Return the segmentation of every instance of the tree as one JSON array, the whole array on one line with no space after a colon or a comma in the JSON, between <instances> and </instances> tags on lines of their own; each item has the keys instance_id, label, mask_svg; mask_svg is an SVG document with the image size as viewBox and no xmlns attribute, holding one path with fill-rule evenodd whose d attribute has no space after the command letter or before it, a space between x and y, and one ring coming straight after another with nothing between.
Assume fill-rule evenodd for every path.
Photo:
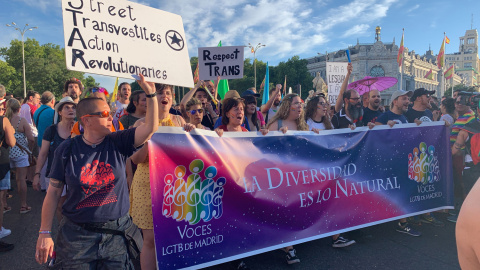
<instances>
[{"instance_id":1,"label":"tree","mask_svg":"<svg viewBox=\"0 0 480 270\"><path fill-rule=\"evenodd\" d=\"M302 91L301 96L304 100L308 95L308 91L311 90L313 77L311 75L308 71L307 66L307 60L302 59L298 56L294 56L286 62L280 62L278 66L270 69L270 81L276 84L284 84L285 76L286 74L287 78L287 91L289 86L294 90L296 85L300 84Z\"/></svg>"},{"instance_id":2,"label":"tree","mask_svg":"<svg viewBox=\"0 0 480 270\"><path fill-rule=\"evenodd\" d=\"M66 69L64 49L58 45L50 43L42 45L34 39L28 38L25 42L25 58L26 80L27 90L34 90L40 93L49 90L58 98L62 96L64 82L73 77L81 80L85 87L90 86L96 86L94 78L89 76L85 80L83 72L74 71L70 71ZM11 41L10 47L0 48L0 55L5 59L7 64L15 70L15 79L12 81L10 90L17 96L23 96L22 46L22 42L16 39ZM0 79L4 79L1 75Z\"/></svg>"},{"instance_id":3,"label":"tree","mask_svg":"<svg viewBox=\"0 0 480 270\"><path fill-rule=\"evenodd\" d=\"M0 84L4 85L8 93L9 92L13 91L10 89L13 89L17 87L21 82L19 79L15 69L7 63L3 61L0 60Z\"/></svg>"}]
</instances>

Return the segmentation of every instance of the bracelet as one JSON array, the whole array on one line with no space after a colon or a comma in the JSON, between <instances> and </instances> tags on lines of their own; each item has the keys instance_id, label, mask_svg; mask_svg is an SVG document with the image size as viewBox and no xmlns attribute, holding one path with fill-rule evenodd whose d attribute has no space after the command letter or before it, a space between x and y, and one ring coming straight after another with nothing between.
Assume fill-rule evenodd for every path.
<instances>
[{"instance_id":1,"label":"bracelet","mask_svg":"<svg viewBox=\"0 0 480 270\"><path fill-rule=\"evenodd\" d=\"M152 94L146 94L147 99L148 98L152 98L156 96L158 94L155 92Z\"/></svg>"},{"instance_id":2,"label":"bracelet","mask_svg":"<svg viewBox=\"0 0 480 270\"><path fill-rule=\"evenodd\" d=\"M39 234L51 234L51 231L43 230L41 230L40 229Z\"/></svg>"},{"instance_id":3,"label":"bracelet","mask_svg":"<svg viewBox=\"0 0 480 270\"><path fill-rule=\"evenodd\" d=\"M37 175L41 176L41 173L40 172L37 172L33 175L35 176Z\"/></svg>"}]
</instances>

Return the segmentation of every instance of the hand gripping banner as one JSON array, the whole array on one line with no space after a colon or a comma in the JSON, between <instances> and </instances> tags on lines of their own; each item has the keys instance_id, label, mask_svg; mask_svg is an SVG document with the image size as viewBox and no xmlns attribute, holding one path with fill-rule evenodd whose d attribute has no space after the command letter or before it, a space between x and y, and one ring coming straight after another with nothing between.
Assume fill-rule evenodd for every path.
<instances>
[{"instance_id":1,"label":"hand gripping banner","mask_svg":"<svg viewBox=\"0 0 480 270\"><path fill-rule=\"evenodd\" d=\"M159 269L201 268L325 237L344 232L436 210L453 208L453 189L451 153L445 125L438 123L423 123L419 128L414 124L397 125L393 128L386 126L378 126L371 130L364 128L323 131L319 135L312 132L289 132L285 135L277 132L272 132L264 136L253 133L226 133L220 138L213 132L200 130L187 134L180 128L160 128L149 141L151 188L156 252Z\"/></svg>"}]
</instances>

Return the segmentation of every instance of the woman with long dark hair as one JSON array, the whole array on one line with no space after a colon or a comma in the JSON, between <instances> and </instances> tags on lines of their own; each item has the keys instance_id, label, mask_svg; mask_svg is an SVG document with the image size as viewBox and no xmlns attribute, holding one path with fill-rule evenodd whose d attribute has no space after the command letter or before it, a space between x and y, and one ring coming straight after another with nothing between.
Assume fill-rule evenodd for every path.
<instances>
[{"instance_id":1,"label":"woman with long dark hair","mask_svg":"<svg viewBox=\"0 0 480 270\"><path fill-rule=\"evenodd\" d=\"M250 131L260 131L260 130L265 128L265 121L261 112L257 110L257 99L254 97L256 96L248 95L244 97L245 103L245 115L248 121L246 124L248 124L246 128Z\"/></svg>"},{"instance_id":2,"label":"woman with long dark hair","mask_svg":"<svg viewBox=\"0 0 480 270\"><path fill-rule=\"evenodd\" d=\"M326 101L324 94L320 94L315 96L309 100L306 106L305 113L305 118L306 122L309 127L309 130L317 129L318 130L324 130L333 129L328 113L329 104Z\"/></svg>"}]
</instances>

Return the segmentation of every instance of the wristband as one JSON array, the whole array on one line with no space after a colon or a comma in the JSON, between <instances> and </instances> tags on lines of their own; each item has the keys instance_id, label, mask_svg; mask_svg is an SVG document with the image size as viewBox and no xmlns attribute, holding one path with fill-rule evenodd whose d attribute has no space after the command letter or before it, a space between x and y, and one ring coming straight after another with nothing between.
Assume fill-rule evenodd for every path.
<instances>
[{"instance_id":1,"label":"wristband","mask_svg":"<svg viewBox=\"0 0 480 270\"><path fill-rule=\"evenodd\" d=\"M147 99L148 98L152 98L156 96L158 94L156 92L152 94L146 94Z\"/></svg>"},{"instance_id":2,"label":"wristband","mask_svg":"<svg viewBox=\"0 0 480 270\"><path fill-rule=\"evenodd\" d=\"M51 231L43 230L41 230L40 229L39 234L51 234Z\"/></svg>"},{"instance_id":3,"label":"wristband","mask_svg":"<svg viewBox=\"0 0 480 270\"><path fill-rule=\"evenodd\" d=\"M35 176L37 175L41 176L41 173L40 172L37 172L33 175Z\"/></svg>"}]
</instances>

